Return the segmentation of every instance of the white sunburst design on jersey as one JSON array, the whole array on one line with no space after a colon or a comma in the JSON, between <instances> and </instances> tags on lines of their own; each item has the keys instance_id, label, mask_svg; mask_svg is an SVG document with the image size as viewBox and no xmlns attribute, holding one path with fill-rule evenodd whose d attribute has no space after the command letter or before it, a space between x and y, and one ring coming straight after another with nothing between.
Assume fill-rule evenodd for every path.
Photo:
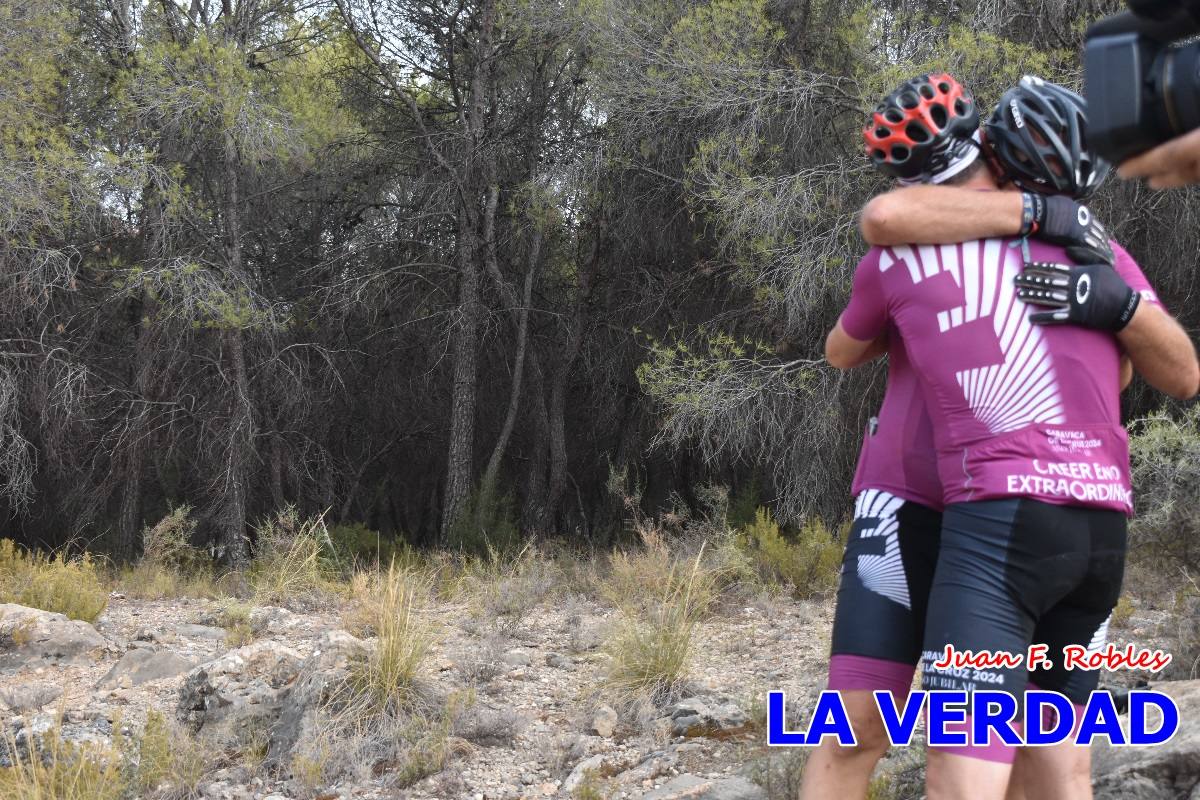
<instances>
[{"instance_id":1,"label":"white sunburst design on jersey","mask_svg":"<svg viewBox=\"0 0 1200 800\"><path fill-rule=\"evenodd\" d=\"M1101 651L1107 643L1107 636L1112 617L1112 612L1104 621L1103 621L1094 634L1093 637L1087 646L1086 654L1090 656Z\"/></svg>"},{"instance_id":2,"label":"white sunburst design on jersey","mask_svg":"<svg viewBox=\"0 0 1200 800\"><path fill-rule=\"evenodd\" d=\"M991 318L1003 359L1002 363L956 372L957 380L977 419L993 433L1012 431L1033 423L1058 424L1065 422L1065 413L1052 360L1041 329L1028 321L1028 306L1017 298L1012 279L1021 270L1021 256L1001 240L991 239L955 245L899 247L884 251L879 267L885 271L898 261L905 264L915 284L947 271L963 291L963 306L937 313L939 328L943 333L978 319Z\"/></svg>"},{"instance_id":3,"label":"white sunburst design on jersey","mask_svg":"<svg viewBox=\"0 0 1200 800\"><path fill-rule=\"evenodd\" d=\"M911 610L909 592L898 540L899 524L896 514L905 501L884 491L867 489L856 497L855 520L874 520L875 524L871 528L865 525L859 529L859 535L864 538L884 537L884 554L859 554L856 565L857 574L864 587Z\"/></svg>"}]
</instances>

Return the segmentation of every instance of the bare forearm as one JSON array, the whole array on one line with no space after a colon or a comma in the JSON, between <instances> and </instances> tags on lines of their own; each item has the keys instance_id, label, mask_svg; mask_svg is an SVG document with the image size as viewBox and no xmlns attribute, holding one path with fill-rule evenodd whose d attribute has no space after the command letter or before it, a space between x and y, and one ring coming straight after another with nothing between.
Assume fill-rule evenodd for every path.
<instances>
[{"instance_id":1,"label":"bare forearm","mask_svg":"<svg viewBox=\"0 0 1200 800\"><path fill-rule=\"evenodd\" d=\"M869 341L855 339L846 332L840 320L827 336L825 352L827 360L834 368L845 370L867 363L884 355L887 349L887 339L885 335Z\"/></svg>"},{"instance_id":2,"label":"bare forearm","mask_svg":"<svg viewBox=\"0 0 1200 800\"><path fill-rule=\"evenodd\" d=\"M1019 192L985 191L947 186L913 186L894 190L873 198L861 213L860 227L864 238L873 245L886 246L908 243L925 244L943 244L991 237L1014 236L1020 233L1022 220L1022 200Z\"/></svg>"},{"instance_id":3,"label":"bare forearm","mask_svg":"<svg viewBox=\"0 0 1200 800\"><path fill-rule=\"evenodd\" d=\"M1135 370L1152 386L1177 399L1188 399L1200 392L1200 369L1195 348L1187 334L1177 322L1158 306L1143 302L1138 308L1132 320L1117 336L1129 356Z\"/></svg>"}]
</instances>

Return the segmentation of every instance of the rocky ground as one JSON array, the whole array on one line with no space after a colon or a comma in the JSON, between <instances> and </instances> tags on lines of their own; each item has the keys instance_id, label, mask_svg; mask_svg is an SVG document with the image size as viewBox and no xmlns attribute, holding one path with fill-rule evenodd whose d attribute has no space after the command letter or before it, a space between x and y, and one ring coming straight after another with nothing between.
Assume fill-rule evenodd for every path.
<instances>
[{"instance_id":1,"label":"rocky ground","mask_svg":"<svg viewBox=\"0 0 1200 800\"><path fill-rule=\"evenodd\" d=\"M286 777L302 742L320 741L323 728L313 709L332 696L350 661L371 646L344 632L343 610L335 606L301 613L276 607L255 608L250 618L256 639L239 648L228 643L217 602L196 600L140 601L115 594L95 626L15 606L0 606L0 707L18 746L51 730L57 711L63 712L62 737L78 741L106 742L116 725L137 732L151 709L159 710L190 732L260 737L261 763L227 762L201 780L198 793L207 798L528 798L543 797L752 798L783 797L793 789L786 762L795 754L765 749L762 743L763 698L768 690L782 689L795 707L806 707L823 682L833 604L772 598L725 605L698 629L690 682L675 701L659 707L616 709L598 688L607 662L601 646L616 612L598 602L577 596L545 601L506 626L449 601L427 610L439 634L424 677L428 697L466 698L449 734L446 767L407 786L386 764L326 785ZM1200 717L1185 713L1182 732L1168 748L1105 753L1098 757L1098 797L1200 799ZM1177 688L1200 716L1200 688L1180 683ZM1137 631L1141 623L1135 615L1128 630Z\"/></svg>"}]
</instances>

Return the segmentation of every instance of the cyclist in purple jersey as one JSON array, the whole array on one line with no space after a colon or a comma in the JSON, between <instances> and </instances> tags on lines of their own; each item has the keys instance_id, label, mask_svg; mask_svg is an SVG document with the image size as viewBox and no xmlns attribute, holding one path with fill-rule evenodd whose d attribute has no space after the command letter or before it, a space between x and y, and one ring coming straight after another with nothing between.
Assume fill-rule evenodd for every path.
<instances>
[{"instance_id":1,"label":"cyclist in purple jersey","mask_svg":"<svg viewBox=\"0 0 1200 800\"><path fill-rule=\"evenodd\" d=\"M1116 410L1121 354L1110 334L1079 328L1040 328L1031 324L1022 297L1053 306L1053 311L1033 314L1038 323L1066 322L1114 332L1148 380L1174 395L1194 394L1198 367L1189 341L1153 302L1153 294L1130 258L1118 249L1117 266L1039 267L1022 274L1023 254L996 240L949 247L877 249L859 266L851 308L830 337L829 357L836 366L850 367L881 350L877 337L891 327L905 339L935 418L941 469L948 499L961 500L948 509L941 555L930 605L926 646L943 642L982 649L1019 649L1030 641L1090 643L1102 634L1103 622L1119 590L1124 550L1123 510L1128 507L1127 458ZM929 797L1003 797L1011 757L983 750L961 760L930 751ZM1090 787L1076 760L1056 787L1046 780L1042 796L1089 796ZM1038 209L1022 208L1021 230L1028 234L1033 224L1070 228L1043 198ZM1060 672L1038 680L1078 700L1082 690L1078 679ZM1156 375L1146 356L1155 354L1181 367L1173 381ZM929 688L972 688L928 669L924 681ZM1016 691L1024 687L1024 674L982 676ZM1032 257L1066 263L1065 253L1030 244ZM864 230L894 220L893 208L864 217ZM981 172L966 185L974 190L997 188L992 178ZM1022 86L1042 101L1040 86ZM1063 178L1062 162L1048 173ZM1065 97L1045 90L1053 104ZM1087 177L1076 169L1070 173L1077 182ZM1080 214L1076 227L1088 224Z\"/></svg>"}]
</instances>

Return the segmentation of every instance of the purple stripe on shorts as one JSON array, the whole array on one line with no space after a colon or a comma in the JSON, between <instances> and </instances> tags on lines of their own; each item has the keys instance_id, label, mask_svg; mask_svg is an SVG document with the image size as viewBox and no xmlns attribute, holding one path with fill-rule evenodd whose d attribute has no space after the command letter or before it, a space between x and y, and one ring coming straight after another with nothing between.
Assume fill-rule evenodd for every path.
<instances>
[{"instance_id":1,"label":"purple stripe on shorts","mask_svg":"<svg viewBox=\"0 0 1200 800\"><path fill-rule=\"evenodd\" d=\"M899 703L909 696L916 665L874 658L844 654L834 654L830 660L828 689L841 691L864 690L870 691L881 690L890 691Z\"/></svg>"},{"instance_id":2,"label":"purple stripe on shorts","mask_svg":"<svg viewBox=\"0 0 1200 800\"><path fill-rule=\"evenodd\" d=\"M1042 724L1043 730L1048 730L1054 727L1057 723L1057 715L1053 709L1049 707L1043 707L1042 718ZM1074 741L1078 734L1081 726L1082 717L1085 706L1081 704L1072 703L1075 713L1075 723L1072 732L1072 738L1068 741ZM1041 688L1031 681L1027 685L1027 691L1041 691Z\"/></svg>"},{"instance_id":3,"label":"purple stripe on shorts","mask_svg":"<svg viewBox=\"0 0 1200 800\"><path fill-rule=\"evenodd\" d=\"M996 732L989 729L989 742L985 744L972 744L956 746L946 745L930 745L930 749L935 749L941 752L959 756L992 762L1009 764L1013 763L1019 747L1003 744ZM964 723L947 723L944 728L948 732L969 732L971 718L969 714ZM1022 726L1018 723L1014 723L1014 727L1019 733Z\"/></svg>"}]
</instances>

